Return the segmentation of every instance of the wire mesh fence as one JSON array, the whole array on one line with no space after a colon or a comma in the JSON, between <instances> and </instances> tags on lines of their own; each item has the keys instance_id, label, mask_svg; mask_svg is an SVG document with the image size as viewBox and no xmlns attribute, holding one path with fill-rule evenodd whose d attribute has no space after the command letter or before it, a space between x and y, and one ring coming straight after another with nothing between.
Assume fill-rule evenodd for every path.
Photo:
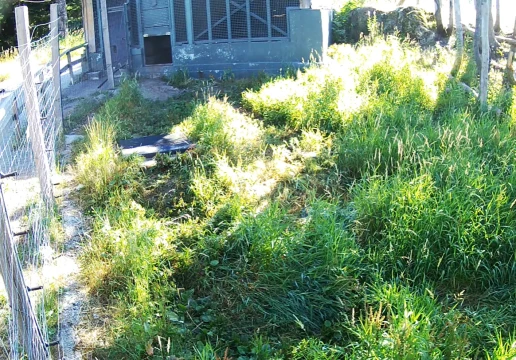
<instances>
[{"instance_id":1,"label":"wire mesh fence","mask_svg":"<svg viewBox=\"0 0 516 360\"><path fill-rule=\"evenodd\" d=\"M194 42L213 42L247 40L280 40L288 37L288 7L299 8L299 0L192 0ZM182 27L185 18L176 20L175 28Z\"/></svg>"},{"instance_id":2,"label":"wire mesh fence","mask_svg":"<svg viewBox=\"0 0 516 360\"><path fill-rule=\"evenodd\" d=\"M60 91L54 80L55 69L59 69L59 58L52 55L52 47L57 45L57 20L45 25L54 28L49 34L34 42L23 42L23 36L18 38L20 46L18 50L24 84L0 97L0 271L3 282L0 286L0 292L6 300L8 319L7 334L0 334L0 353L11 359L50 359L49 345L54 339L49 339L45 309L45 267L51 259L54 252L50 237L50 224L54 214L52 175L56 161L56 152L61 132ZM30 35L27 31L26 38Z\"/></svg>"}]
</instances>

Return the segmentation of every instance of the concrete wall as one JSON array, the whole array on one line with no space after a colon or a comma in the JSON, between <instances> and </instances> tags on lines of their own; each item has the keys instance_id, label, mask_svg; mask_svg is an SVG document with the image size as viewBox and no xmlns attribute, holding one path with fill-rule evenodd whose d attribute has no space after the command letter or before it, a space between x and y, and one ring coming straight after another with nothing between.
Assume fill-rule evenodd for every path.
<instances>
[{"instance_id":1,"label":"concrete wall","mask_svg":"<svg viewBox=\"0 0 516 360\"><path fill-rule=\"evenodd\" d=\"M132 70L146 76L172 73L180 69L187 69L192 76L220 75L226 71L230 71L237 76L241 76L263 71L271 73L276 73L288 66L303 66L313 55L317 61L324 61L328 47L331 43L331 25L333 13L331 10L290 8L288 14L288 20L289 38L284 40L256 42L245 41L213 44L206 43L177 45L172 47L173 64L162 65L144 66L143 49L131 49Z\"/></svg>"}]
</instances>

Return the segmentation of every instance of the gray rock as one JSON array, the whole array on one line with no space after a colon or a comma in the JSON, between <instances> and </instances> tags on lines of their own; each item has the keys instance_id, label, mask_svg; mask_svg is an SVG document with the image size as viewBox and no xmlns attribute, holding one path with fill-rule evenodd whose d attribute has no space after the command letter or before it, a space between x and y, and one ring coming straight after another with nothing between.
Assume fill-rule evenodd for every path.
<instances>
[{"instance_id":1,"label":"gray rock","mask_svg":"<svg viewBox=\"0 0 516 360\"><path fill-rule=\"evenodd\" d=\"M352 10L348 15L344 30L346 40L353 43L359 41L362 36L369 34L369 22L372 17L375 17L381 31L385 34L397 34L417 41L422 46L430 46L436 44L436 37L435 32L431 30L435 21L434 15L416 7L401 7L389 12L384 12L371 7L363 7Z\"/></svg>"}]
</instances>

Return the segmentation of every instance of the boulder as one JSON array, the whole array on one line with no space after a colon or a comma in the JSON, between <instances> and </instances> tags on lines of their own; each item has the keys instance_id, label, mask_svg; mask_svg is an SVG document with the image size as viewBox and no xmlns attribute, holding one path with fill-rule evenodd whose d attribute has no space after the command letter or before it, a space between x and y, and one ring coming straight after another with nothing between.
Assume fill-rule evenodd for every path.
<instances>
[{"instance_id":1,"label":"boulder","mask_svg":"<svg viewBox=\"0 0 516 360\"><path fill-rule=\"evenodd\" d=\"M402 37L408 37L419 42L421 46L428 46L435 45L437 39L434 31L431 30L432 25L435 21L434 15L418 8L412 7L401 7L392 11L386 12L370 7L362 7L351 10L347 13L340 29L335 30L340 32L340 36L336 36L336 39L342 38L345 42L353 43L358 42L362 36L369 34L369 22L372 17L376 17L376 20L381 30L385 34L398 34Z\"/></svg>"}]
</instances>

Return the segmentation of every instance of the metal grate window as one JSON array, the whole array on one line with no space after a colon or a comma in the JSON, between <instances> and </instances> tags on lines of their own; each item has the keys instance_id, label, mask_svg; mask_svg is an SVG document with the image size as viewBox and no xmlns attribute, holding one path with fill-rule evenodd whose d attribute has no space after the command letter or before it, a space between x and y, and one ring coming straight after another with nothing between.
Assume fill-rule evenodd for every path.
<instances>
[{"instance_id":1,"label":"metal grate window","mask_svg":"<svg viewBox=\"0 0 516 360\"><path fill-rule=\"evenodd\" d=\"M174 25L175 31L175 41L177 44L188 43L187 34L186 17L185 4L185 0L174 0L173 3L174 21L175 27Z\"/></svg>"},{"instance_id":2,"label":"metal grate window","mask_svg":"<svg viewBox=\"0 0 516 360\"><path fill-rule=\"evenodd\" d=\"M246 40L250 41L282 39L288 37L287 7L299 7L299 0L191 0L192 11L193 37L194 42L216 42ZM179 44L178 35L184 36L183 41L186 41L186 21L184 16L185 10L185 0L174 0L176 40Z\"/></svg>"}]
</instances>

